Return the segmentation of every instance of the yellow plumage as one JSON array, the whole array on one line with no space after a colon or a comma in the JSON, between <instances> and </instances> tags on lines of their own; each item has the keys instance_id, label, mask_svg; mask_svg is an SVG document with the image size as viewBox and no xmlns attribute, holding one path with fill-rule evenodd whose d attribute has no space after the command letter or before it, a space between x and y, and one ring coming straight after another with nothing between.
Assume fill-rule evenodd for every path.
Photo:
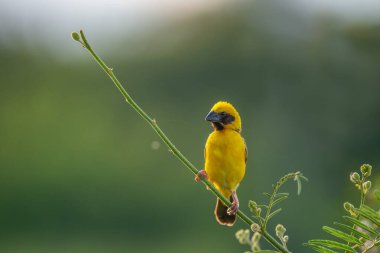
<instances>
[{"instance_id":1,"label":"yellow plumage","mask_svg":"<svg viewBox=\"0 0 380 253\"><path fill-rule=\"evenodd\" d=\"M245 144L243 139L240 134L232 130L226 130L224 131L215 131L209 135L206 143L205 160L205 170L209 177L209 179L215 186L226 198L230 198L231 194L231 191L235 191L245 174Z\"/></svg>"},{"instance_id":2,"label":"yellow plumage","mask_svg":"<svg viewBox=\"0 0 380 253\"><path fill-rule=\"evenodd\" d=\"M217 102L212 108L206 119L212 123L214 130L208 137L205 147L205 165L204 169L207 174L208 178L221 193L232 202L232 206L228 208L218 199L215 213L218 223L225 225L232 226L236 219L236 212L238 208L238 202L236 190L245 174L246 162L247 154L245 142L241 135L241 122L240 115L232 105L226 102Z\"/></svg>"}]
</instances>

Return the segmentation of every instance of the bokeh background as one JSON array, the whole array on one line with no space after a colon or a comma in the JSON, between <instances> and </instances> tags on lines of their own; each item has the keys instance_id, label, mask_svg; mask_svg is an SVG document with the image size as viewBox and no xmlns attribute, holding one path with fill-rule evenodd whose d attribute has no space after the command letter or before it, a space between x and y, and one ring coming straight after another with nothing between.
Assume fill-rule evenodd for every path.
<instances>
[{"instance_id":1,"label":"bokeh background","mask_svg":"<svg viewBox=\"0 0 380 253\"><path fill-rule=\"evenodd\" d=\"M215 101L228 100L236 106L243 118L243 133L249 149L247 174L239 189L241 208L246 212L248 199L263 201L262 191L270 191L272 183L289 171L301 170L311 181L304 185L302 196L296 196L296 185L291 183L284 188L293 195L283 205L284 211L272 222L273 226L280 222L286 226L290 238L289 247L295 252L311 252L301 244L309 239L324 236L320 228L343 215L342 204L346 199L356 204L358 193L347 179L350 171L358 169L362 163L371 163L376 171L380 163L380 2L376 0L356 1L299 0L291 1L147 1L49 1L38 0L22 1L0 0L0 253L47 252L95 253L100 252L242 252L247 249L238 244L234 236L236 230L247 227L240 221L233 228L219 227L213 216L215 198L200 185L195 184L192 174L171 155L152 130L124 101L114 85L84 50L70 39L70 32L83 28L94 48L113 69L132 96L159 124L176 145L197 167L202 168L204 143L212 128L203 119Z\"/></svg>"}]
</instances>

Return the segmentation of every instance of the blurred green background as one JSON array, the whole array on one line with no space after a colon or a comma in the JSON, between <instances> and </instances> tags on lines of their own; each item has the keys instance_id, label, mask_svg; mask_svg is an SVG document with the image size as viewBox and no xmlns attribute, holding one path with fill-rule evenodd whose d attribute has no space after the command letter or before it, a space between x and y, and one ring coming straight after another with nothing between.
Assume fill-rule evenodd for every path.
<instances>
[{"instance_id":1,"label":"blurred green background","mask_svg":"<svg viewBox=\"0 0 380 253\"><path fill-rule=\"evenodd\" d=\"M83 28L94 48L113 69L134 99L153 117L181 151L201 170L203 163L203 147L211 128L203 118L217 100L229 100L239 111L243 120L243 132L249 151L247 174L239 189L241 208L246 212L248 200L263 201L262 191L270 191L271 185L287 172L301 170L310 180L304 187L301 196L296 196L296 186L292 182L284 188L293 195L283 205L284 210L271 224L280 222L286 226L290 238L289 247L295 252L311 252L301 244L309 239L322 236L321 226L339 218L343 213L342 204L345 200L358 201L358 193L348 180L349 173L365 162L374 165L375 173L380 161L380 20L370 14L380 10L375 1L365 1L367 8L363 10L353 4L350 8L308 5L307 1L282 2L278 1L194 2L194 6L166 0L162 4L109 2L96 1L87 5L69 1L67 7L63 2L31 1L30 5L1 0L0 5L0 127L0 252L66 252L81 253L92 252L243 252L246 248L238 244L234 236L236 230L247 227L240 221L232 228L221 227L212 216L216 198L194 182L192 174L171 155L152 130L124 101L114 85L84 50L70 39L70 32Z\"/></svg>"}]
</instances>

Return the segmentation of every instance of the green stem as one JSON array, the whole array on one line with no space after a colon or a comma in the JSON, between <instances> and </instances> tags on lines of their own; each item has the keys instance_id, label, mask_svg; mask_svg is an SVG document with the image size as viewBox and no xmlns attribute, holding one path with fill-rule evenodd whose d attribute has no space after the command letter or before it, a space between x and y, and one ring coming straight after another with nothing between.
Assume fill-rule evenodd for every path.
<instances>
[{"instance_id":1,"label":"green stem","mask_svg":"<svg viewBox=\"0 0 380 253\"><path fill-rule=\"evenodd\" d=\"M361 191L360 198L360 204L359 208L360 208L364 205L365 201L365 195L363 187L364 182L365 180L363 175L362 178L360 182L360 193ZM346 245L351 246L351 243L349 242L346 243L348 244ZM352 228L356 229L356 225L353 225ZM360 216L359 214L356 218L359 220ZM353 232L351 232L350 235L353 235ZM345 253L350 253L347 251L345 251ZM362 251L365 252L367 251Z\"/></svg>"},{"instance_id":2,"label":"green stem","mask_svg":"<svg viewBox=\"0 0 380 253\"><path fill-rule=\"evenodd\" d=\"M125 99L137 112L142 118L146 120L149 124L160 137L163 141L169 148L169 149L191 172L195 175L199 172L194 165L181 153L164 133L158 125L155 119L150 118L147 113L145 113L131 97L127 92L114 74L112 69L108 67L100 57L93 51L84 34L81 29L80 33L83 43L79 41L91 54L95 60L112 80ZM220 193L214 186L210 181L202 179L202 181L225 205L230 206L231 202ZM278 242L269 234L264 229L261 233L266 240L279 250L284 253L291 253L285 248ZM238 210L237 215L241 220L250 226L254 223L247 215L242 212L243 211Z\"/></svg>"},{"instance_id":3,"label":"green stem","mask_svg":"<svg viewBox=\"0 0 380 253\"><path fill-rule=\"evenodd\" d=\"M360 202L360 208L364 205L365 201L365 197L364 188L363 189L365 179L364 176L363 177L360 184L361 197Z\"/></svg>"}]
</instances>

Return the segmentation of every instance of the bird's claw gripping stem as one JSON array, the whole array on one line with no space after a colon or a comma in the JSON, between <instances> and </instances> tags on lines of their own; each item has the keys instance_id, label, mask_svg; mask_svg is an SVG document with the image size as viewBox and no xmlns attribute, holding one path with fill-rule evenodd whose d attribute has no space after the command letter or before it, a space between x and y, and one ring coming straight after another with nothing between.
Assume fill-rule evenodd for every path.
<instances>
[{"instance_id":1,"label":"bird's claw gripping stem","mask_svg":"<svg viewBox=\"0 0 380 253\"><path fill-rule=\"evenodd\" d=\"M239 204L237 202L233 202L229 208L227 209L227 213L228 215L232 215L236 214L239 208Z\"/></svg>"},{"instance_id":2,"label":"bird's claw gripping stem","mask_svg":"<svg viewBox=\"0 0 380 253\"><path fill-rule=\"evenodd\" d=\"M200 170L195 176L195 181L198 182L201 180L208 179L209 177L206 171L204 170Z\"/></svg>"},{"instance_id":3,"label":"bird's claw gripping stem","mask_svg":"<svg viewBox=\"0 0 380 253\"><path fill-rule=\"evenodd\" d=\"M231 205L227 210L227 214L230 215L235 215L237 212L239 208L239 201L238 199L235 191L233 191L231 195L233 200Z\"/></svg>"}]
</instances>

